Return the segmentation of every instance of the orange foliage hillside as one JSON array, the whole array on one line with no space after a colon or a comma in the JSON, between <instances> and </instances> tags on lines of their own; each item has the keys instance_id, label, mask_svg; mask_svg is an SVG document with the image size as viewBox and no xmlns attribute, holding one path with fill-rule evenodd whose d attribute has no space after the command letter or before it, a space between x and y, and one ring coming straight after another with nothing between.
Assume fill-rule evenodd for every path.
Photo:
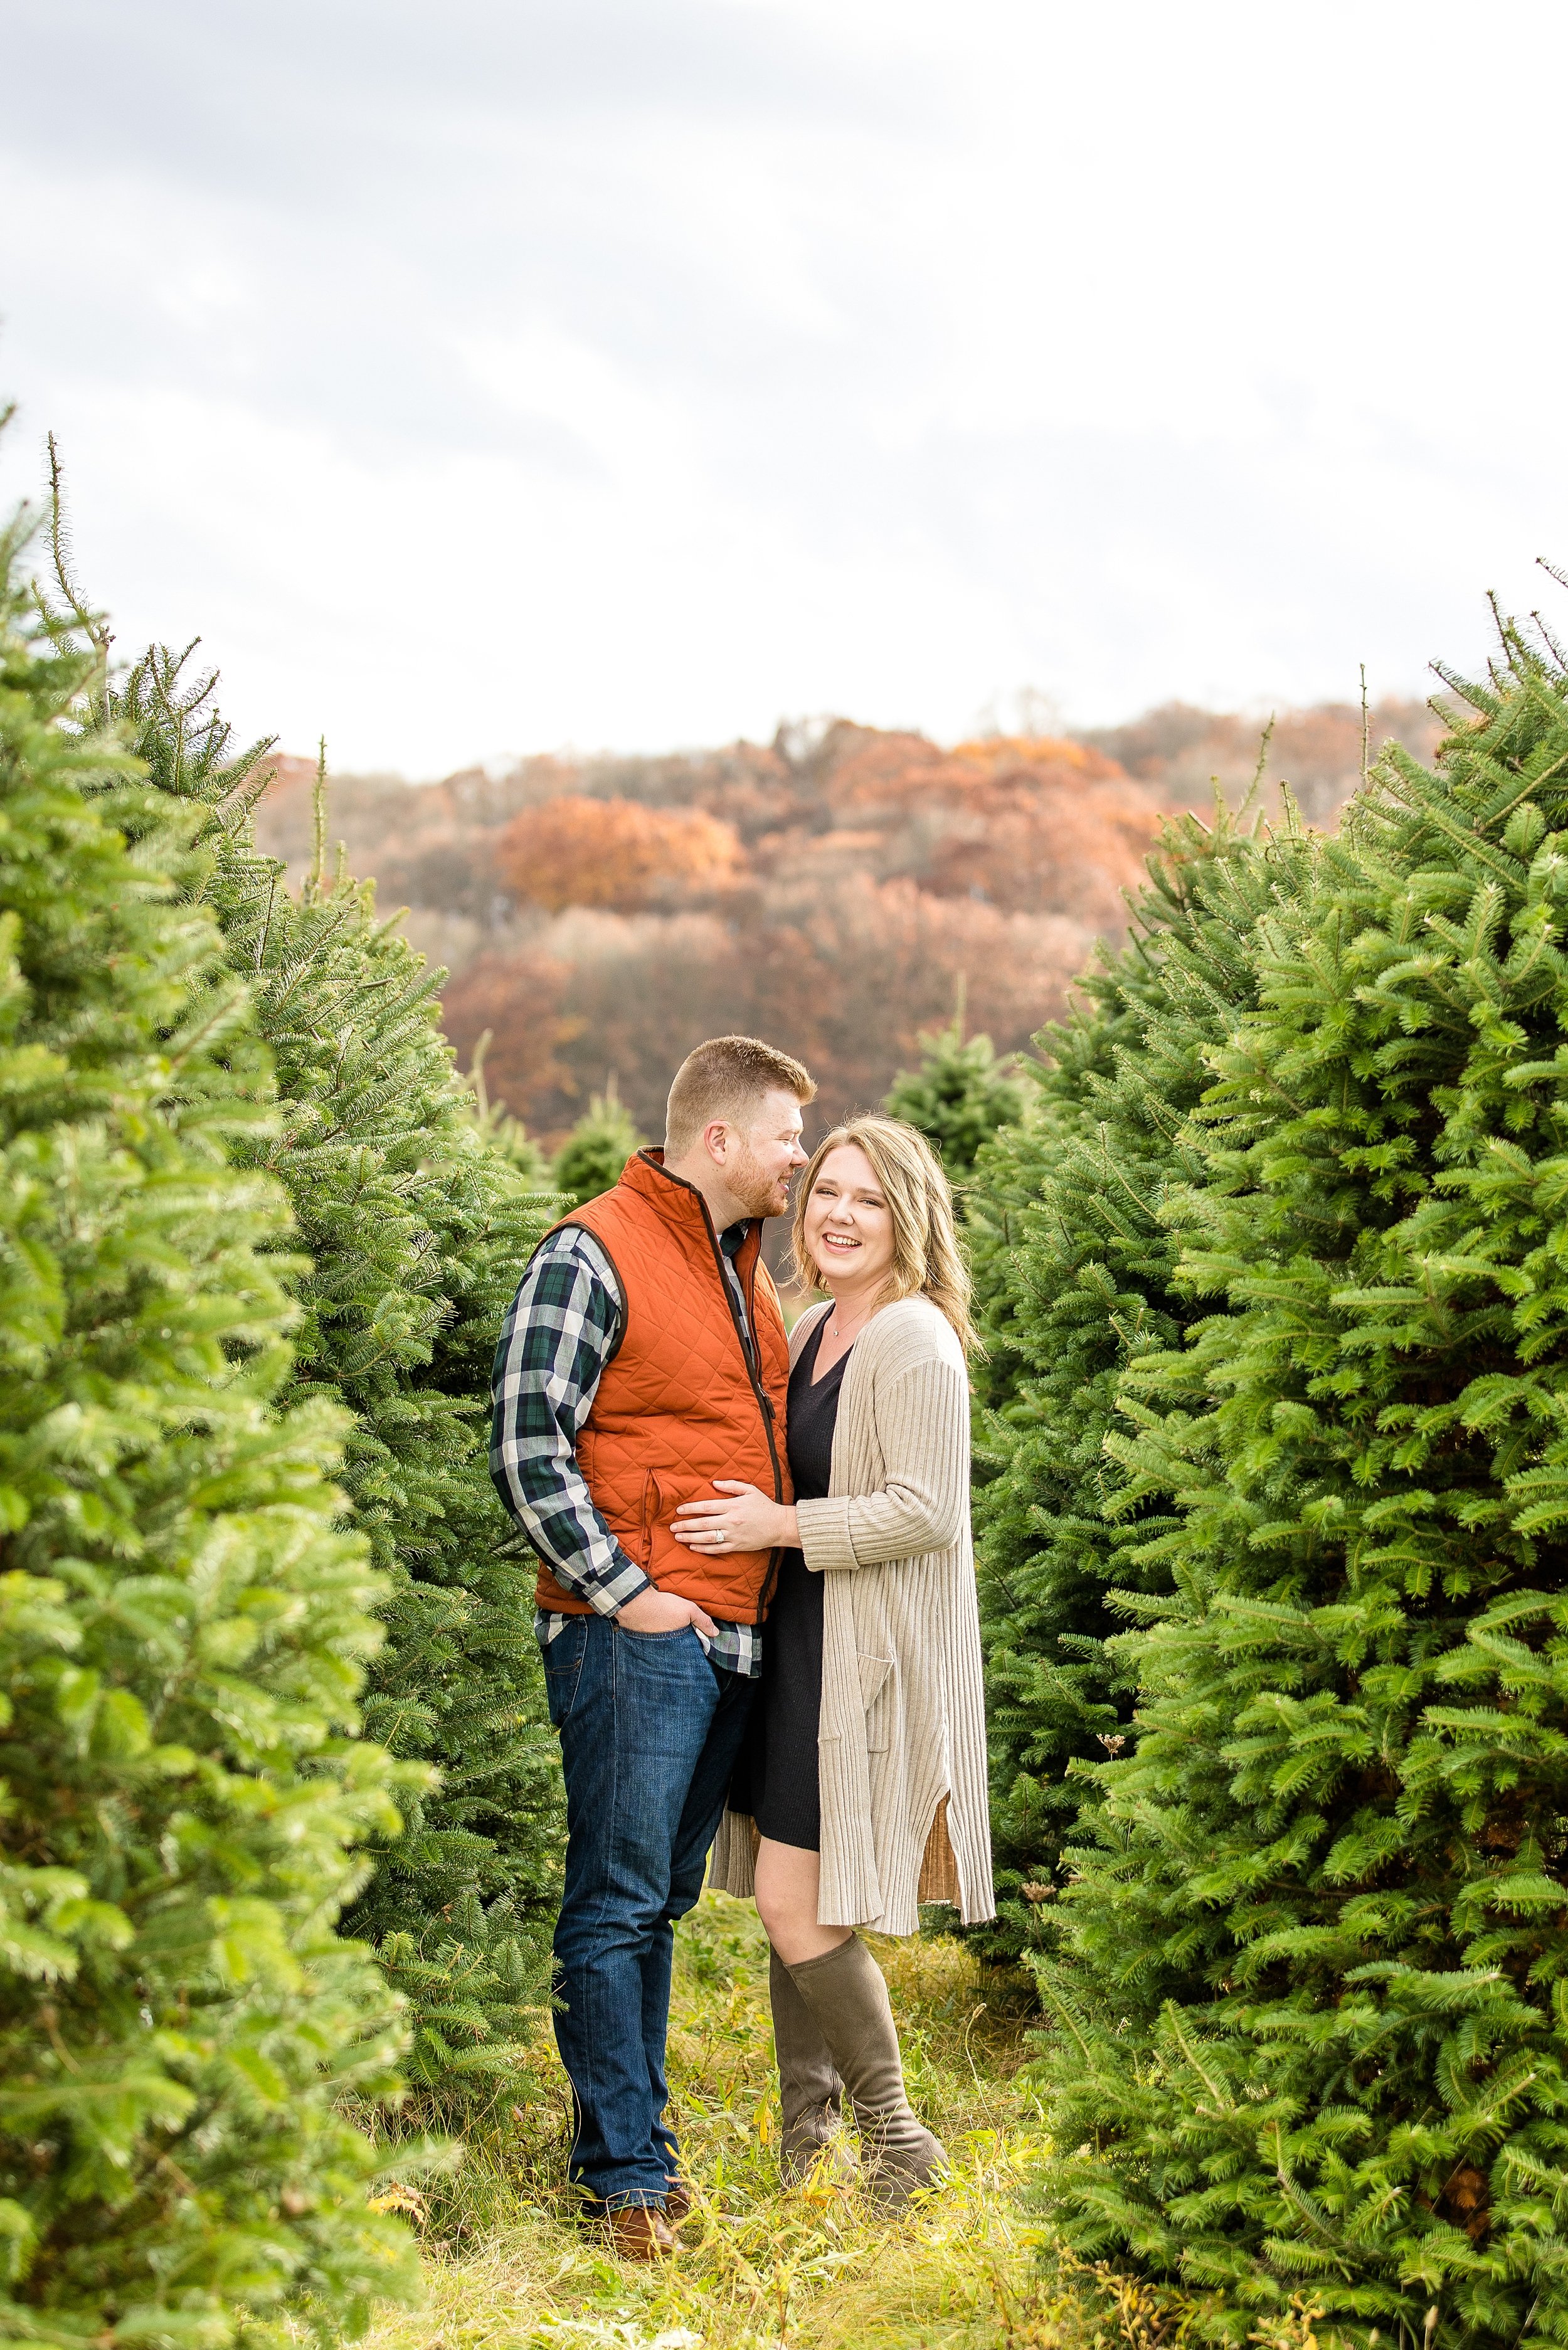
<instances>
[{"instance_id":1,"label":"orange foliage hillside","mask_svg":"<svg viewBox=\"0 0 1568 2350\"><path fill-rule=\"evenodd\" d=\"M1104 754L1068 740L999 738L962 743L945 754L931 745L891 773L874 749L849 758L835 780L840 806L847 810L887 808L905 826L922 827L930 842L921 885L942 896L971 895L1010 910L1069 913L1098 929L1119 930L1125 919L1122 892L1137 882L1159 823L1159 804Z\"/></svg>"},{"instance_id":2,"label":"orange foliage hillside","mask_svg":"<svg viewBox=\"0 0 1568 2350\"><path fill-rule=\"evenodd\" d=\"M923 736L836 723L781 729L774 743L652 758L532 758L414 787L391 778L348 778L331 786L327 834L345 839L350 870L377 878L384 907L409 906L408 934L451 974L442 997L448 1032L462 1060L487 1028L489 1087L547 1143L561 1136L612 1070L639 1125L657 1136L671 1072L701 1036L736 1028L762 1033L807 1060L820 1082L817 1121L876 1101L917 1051L919 1033L949 1018L961 973L972 1025L1013 1050L1055 1016L1098 939L1118 939L1164 810L1208 804L1213 784L1239 798L1258 759L1257 723L1176 704L1090 738L982 737L945 749ZM1266 805L1285 779L1314 821L1331 821L1361 770L1362 712L1327 704L1281 717L1263 783ZM299 868L310 856L312 762L283 758L257 819L262 843ZM1371 713L1374 744L1391 734L1428 756L1438 727L1423 704L1386 704Z\"/></svg>"}]
</instances>

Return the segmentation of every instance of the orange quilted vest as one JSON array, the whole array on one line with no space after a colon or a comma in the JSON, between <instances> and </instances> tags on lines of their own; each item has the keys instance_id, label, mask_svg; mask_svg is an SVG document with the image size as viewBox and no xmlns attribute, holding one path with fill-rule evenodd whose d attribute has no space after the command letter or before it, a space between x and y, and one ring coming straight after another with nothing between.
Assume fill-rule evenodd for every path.
<instances>
[{"instance_id":1,"label":"orange quilted vest","mask_svg":"<svg viewBox=\"0 0 1568 2350\"><path fill-rule=\"evenodd\" d=\"M593 1501L625 1551L659 1588L689 1597L726 1622L758 1622L771 1593L775 1551L701 1555L677 1542L671 1530L678 1504L714 1497L713 1478L744 1480L785 1503L793 1498L784 1441L789 1344L777 1293L760 1255L761 1222L754 1224L735 1258L761 1368L753 1378L711 1215L700 1191L663 1169L661 1150L648 1149L629 1159L617 1186L560 1221L589 1231L616 1268L623 1304L622 1330L579 1434L576 1455ZM589 1610L541 1565L535 1598L543 1609L581 1614Z\"/></svg>"}]
</instances>

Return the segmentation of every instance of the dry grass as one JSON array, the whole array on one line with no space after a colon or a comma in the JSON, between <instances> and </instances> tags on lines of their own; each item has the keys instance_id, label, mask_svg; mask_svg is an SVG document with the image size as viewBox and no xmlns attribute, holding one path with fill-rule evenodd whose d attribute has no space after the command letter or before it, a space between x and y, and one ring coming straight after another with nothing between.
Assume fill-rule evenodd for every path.
<instances>
[{"instance_id":1,"label":"dry grass","mask_svg":"<svg viewBox=\"0 0 1568 2350\"><path fill-rule=\"evenodd\" d=\"M912 2099L946 2141L954 2167L951 2181L910 2214L889 2220L855 2191L823 2179L785 2193L775 2169L778 2122L767 2011L765 1944L750 1905L711 1895L680 1931L670 2052L674 2110L697 2199L680 2257L649 2269L614 2260L598 2234L576 2221L564 2183L567 2107L553 2052L540 2051L537 2100L514 2133L472 2155L454 2205L427 2221L429 2293L423 2309L386 2318L370 2350L545 2350L600 2344L619 2350L1095 2350L1096 2344L1153 2350L1181 2334L1180 2313L1126 2285L1044 2266L1022 2197L1046 2152L1033 2102L1015 2076L1025 2052L1023 2004L982 1996L974 1959L961 1942L935 1938L877 1945L899 2018Z\"/></svg>"}]
</instances>

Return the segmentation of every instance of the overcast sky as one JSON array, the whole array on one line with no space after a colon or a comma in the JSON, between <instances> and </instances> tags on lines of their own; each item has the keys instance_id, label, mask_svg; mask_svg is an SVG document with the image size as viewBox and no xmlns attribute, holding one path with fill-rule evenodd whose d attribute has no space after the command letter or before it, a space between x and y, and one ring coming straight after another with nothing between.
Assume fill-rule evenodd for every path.
<instances>
[{"instance_id":1,"label":"overcast sky","mask_svg":"<svg viewBox=\"0 0 1568 2350\"><path fill-rule=\"evenodd\" d=\"M1546 5L1064 5L1063 0L0 0L0 385L21 409L0 459L0 491L31 488L51 424L66 454L80 568L126 649L201 634L234 717L301 750L325 731L335 765L433 775L472 758L566 744L650 749L771 733L779 716L836 712L955 738L1023 687L1054 697L1068 722L1106 722L1172 696L1245 707L1326 697L1427 690L1426 661L1484 659L1488 588L1520 607L1563 596L1532 567L1541 553L1568 563L1559 158L1568 13Z\"/></svg>"}]
</instances>

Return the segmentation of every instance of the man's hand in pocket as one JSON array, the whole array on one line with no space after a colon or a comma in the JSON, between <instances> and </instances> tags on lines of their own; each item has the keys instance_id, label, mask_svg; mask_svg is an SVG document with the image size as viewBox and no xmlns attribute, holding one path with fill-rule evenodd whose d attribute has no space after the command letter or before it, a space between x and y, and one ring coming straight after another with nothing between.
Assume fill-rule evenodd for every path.
<instances>
[{"instance_id":1,"label":"man's hand in pocket","mask_svg":"<svg viewBox=\"0 0 1568 2350\"><path fill-rule=\"evenodd\" d=\"M717 1627L703 1609L693 1601L651 1586L620 1607L614 1620L630 1632L660 1633L680 1629L690 1623L704 1639L712 1640Z\"/></svg>"}]
</instances>

